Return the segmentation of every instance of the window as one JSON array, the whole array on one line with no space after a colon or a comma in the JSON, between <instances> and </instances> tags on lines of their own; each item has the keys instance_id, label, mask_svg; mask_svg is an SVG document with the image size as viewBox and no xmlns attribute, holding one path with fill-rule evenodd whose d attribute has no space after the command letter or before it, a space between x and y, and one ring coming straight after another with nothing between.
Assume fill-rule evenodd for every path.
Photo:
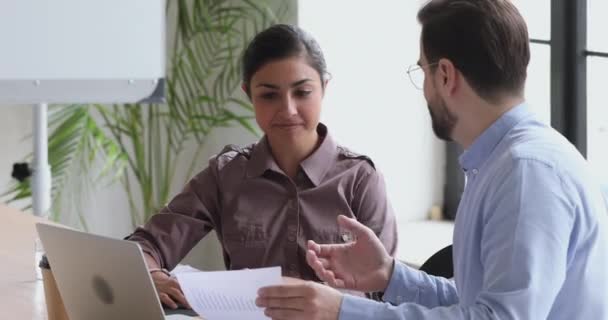
<instances>
[{"instance_id":1,"label":"window","mask_svg":"<svg viewBox=\"0 0 608 320\"><path fill-rule=\"evenodd\" d=\"M528 25L529 38L541 40L550 40L551 30L551 0L512 0L512 2L518 9ZM601 2L606 0L597 0Z\"/></svg>"},{"instance_id":2,"label":"window","mask_svg":"<svg viewBox=\"0 0 608 320\"><path fill-rule=\"evenodd\" d=\"M605 31L608 30L608 22L605 17L608 12L608 2L604 0L587 0L587 30L588 36L587 47L588 51L587 66L587 157L591 165L595 175L601 179L601 182L608 185L608 112L605 100L605 79L608 72L608 38Z\"/></svg>"},{"instance_id":3,"label":"window","mask_svg":"<svg viewBox=\"0 0 608 320\"><path fill-rule=\"evenodd\" d=\"M525 91L526 99L531 110L537 114L541 120L548 124L551 124L551 107L550 90L551 54L549 45L532 43L531 46L531 59L528 68L528 76Z\"/></svg>"},{"instance_id":4,"label":"window","mask_svg":"<svg viewBox=\"0 0 608 320\"><path fill-rule=\"evenodd\" d=\"M588 57L588 78L587 76L588 92L587 98L588 104L587 116L588 159L596 175L601 179L603 183L608 183L608 109L606 105L605 84L605 78L608 73L608 58L602 57Z\"/></svg>"},{"instance_id":5,"label":"window","mask_svg":"<svg viewBox=\"0 0 608 320\"><path fill-rule=\"evenodd\" d=\"M606 30L608 30L608 22L606 19L606 15L608 12L608 1L604 0L587 0L587 6L588 18L587 22L588 36L588 49L592 51L601 52L608 52L608 37L606 34Z\"/></svg>"},{"instance_id":6,"label":"window","mask_svg":"<svg viewBox=\"0 0 608 320\"><path fill-rule=\"evenodd\" d=\"M512 2L518 9L524 18L528 25L529 35L532 41L531 48L531 58L528 70L528 77L525 90L526 94L526 99L531 109L546 123L550 123L551 117L550 83L551 61L551 48L549 43L551 35L551 17L548 13L551 9L551 0L513 0Z\"/></svg>"}]
</instances>

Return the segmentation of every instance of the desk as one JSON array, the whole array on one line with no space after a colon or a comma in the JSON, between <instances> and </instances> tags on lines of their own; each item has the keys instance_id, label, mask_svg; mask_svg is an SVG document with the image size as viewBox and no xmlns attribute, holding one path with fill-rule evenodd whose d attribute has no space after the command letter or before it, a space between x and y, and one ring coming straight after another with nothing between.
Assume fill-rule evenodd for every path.
<instances>
[{"instance_id":1,"label":"desk","mask_svg":"<svg viewBox=\"0 0 608 320\"><path fill-rule=\"evenodd\" d=\"M46 307L44 300L44 289L41 280L36 280L36 272L34 258L34 243L36 235L35 223L44 220L5 206L0 203L0 319L29 319L36 320L47 319Z\"/></svg>"},{"instance_id":2,"label":"desk","mask_svg":"<svg viewBox=\"0 0 608 320\"><path fill-rule=\"evenodd\" d=\"M0 319L20 319L43 320L47 319L43 285L41 280L36 280L36 270L34 266L34 240L36 236L35 223L43 220L0 204ZM399 224L399 240L397 257L409 264L418 267L435 252L447 245L452 243L453 223L438 221L420 221Z\"/></svg>"},{"instance_id":3,"label":"desk","mask_svg":"<svg viewBox=\"0 0 608 320\"><path fill-rule=\"evenodd\" d=\"M36 236L35 223L47 221L5 206L0 203L0 319L16 319L47 320L47 313L44 294L43 280L36 280L36 266L34 256L34 244ZM189 317L193 319L201 319L197 317Z\"/></svg>"},{"instance_id":4,"label":"desk","mask_svg":"<svg viewBox=\"0 0 608 320\"><path fill-rule=\"evenodd\" d=\"M398 224L399 235L398 246L396 257L400 260L413 267L419 268L423 263L435 253L446 246L452 244L453 236L454 223L449 221L434 221L429 220L425 221L414 221Z\"/></svg>"}]
</instances>

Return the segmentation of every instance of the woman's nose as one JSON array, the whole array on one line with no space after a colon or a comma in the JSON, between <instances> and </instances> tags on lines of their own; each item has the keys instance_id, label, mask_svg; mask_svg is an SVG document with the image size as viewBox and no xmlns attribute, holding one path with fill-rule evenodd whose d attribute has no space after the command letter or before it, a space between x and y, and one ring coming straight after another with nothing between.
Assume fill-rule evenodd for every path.
<instances>
[{"instance_id":1,"label":"woman's nose","mask_svg":"<svg viewBox=\"0 0 608 320\"><path fill-rule=\"evenodd\" d=\"M294 115L297 114L297 105L295 100L288 96L283 101L283 110L286 114L290 115Z\"/></svg>"}]
</instances>

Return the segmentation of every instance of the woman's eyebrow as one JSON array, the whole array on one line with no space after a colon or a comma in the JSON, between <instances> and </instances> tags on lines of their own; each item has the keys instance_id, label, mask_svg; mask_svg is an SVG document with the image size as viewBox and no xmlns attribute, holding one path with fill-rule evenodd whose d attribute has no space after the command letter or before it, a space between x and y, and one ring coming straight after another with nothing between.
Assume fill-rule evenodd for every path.
<instances>
[{"instance_id":1,"label":"woman's eyebrow","mask_svg":"<svg viewBox=\"0 0 608 320\"><path fill-rule=\"evenodd\" d=\"M258 87L264 87L273 89L277 89L281 88L279 86L275 84L265 83L261 83L255 86ZM292 87L296 87L307 82L312 81L312 79L306 78L294 82L289 86Z\"/></svg>"}]
</instances>

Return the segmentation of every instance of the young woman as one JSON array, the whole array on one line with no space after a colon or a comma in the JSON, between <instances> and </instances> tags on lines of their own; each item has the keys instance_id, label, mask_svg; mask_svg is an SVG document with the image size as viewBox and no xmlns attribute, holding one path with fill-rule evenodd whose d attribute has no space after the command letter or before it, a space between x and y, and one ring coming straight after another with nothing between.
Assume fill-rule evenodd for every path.
<instances>
[{"instance_id":1,"label":"young woman","mask_svg":"<svg viewBox=\"0 0 608 320\"><path fill-rule=\"evenodd\" d=\"M170 203L128 238L141 244L162 302L171 308L186 303L176 281L166 274L211 230L216 231L223 248L226 269L255 268L269 266L281 266L284 275L309 280L318 280L305 260L307 239L320 243L342 243L350 241L350 235L339 229L335 218L341 214L353 217L375 231L389 252L395 253L397 241L395 218L386 196L384 183L369 157L356 154L336 144L325 125L319 122L322 103L328 80L324 57L316 41L298 27L287 25L275 25L257 35L248 46L243 57L243 89L253 104L257 123L265 134L258 143L246 147L228 146L209 161L209 166L194 177Z\"/></svg>"}]
</instances>

